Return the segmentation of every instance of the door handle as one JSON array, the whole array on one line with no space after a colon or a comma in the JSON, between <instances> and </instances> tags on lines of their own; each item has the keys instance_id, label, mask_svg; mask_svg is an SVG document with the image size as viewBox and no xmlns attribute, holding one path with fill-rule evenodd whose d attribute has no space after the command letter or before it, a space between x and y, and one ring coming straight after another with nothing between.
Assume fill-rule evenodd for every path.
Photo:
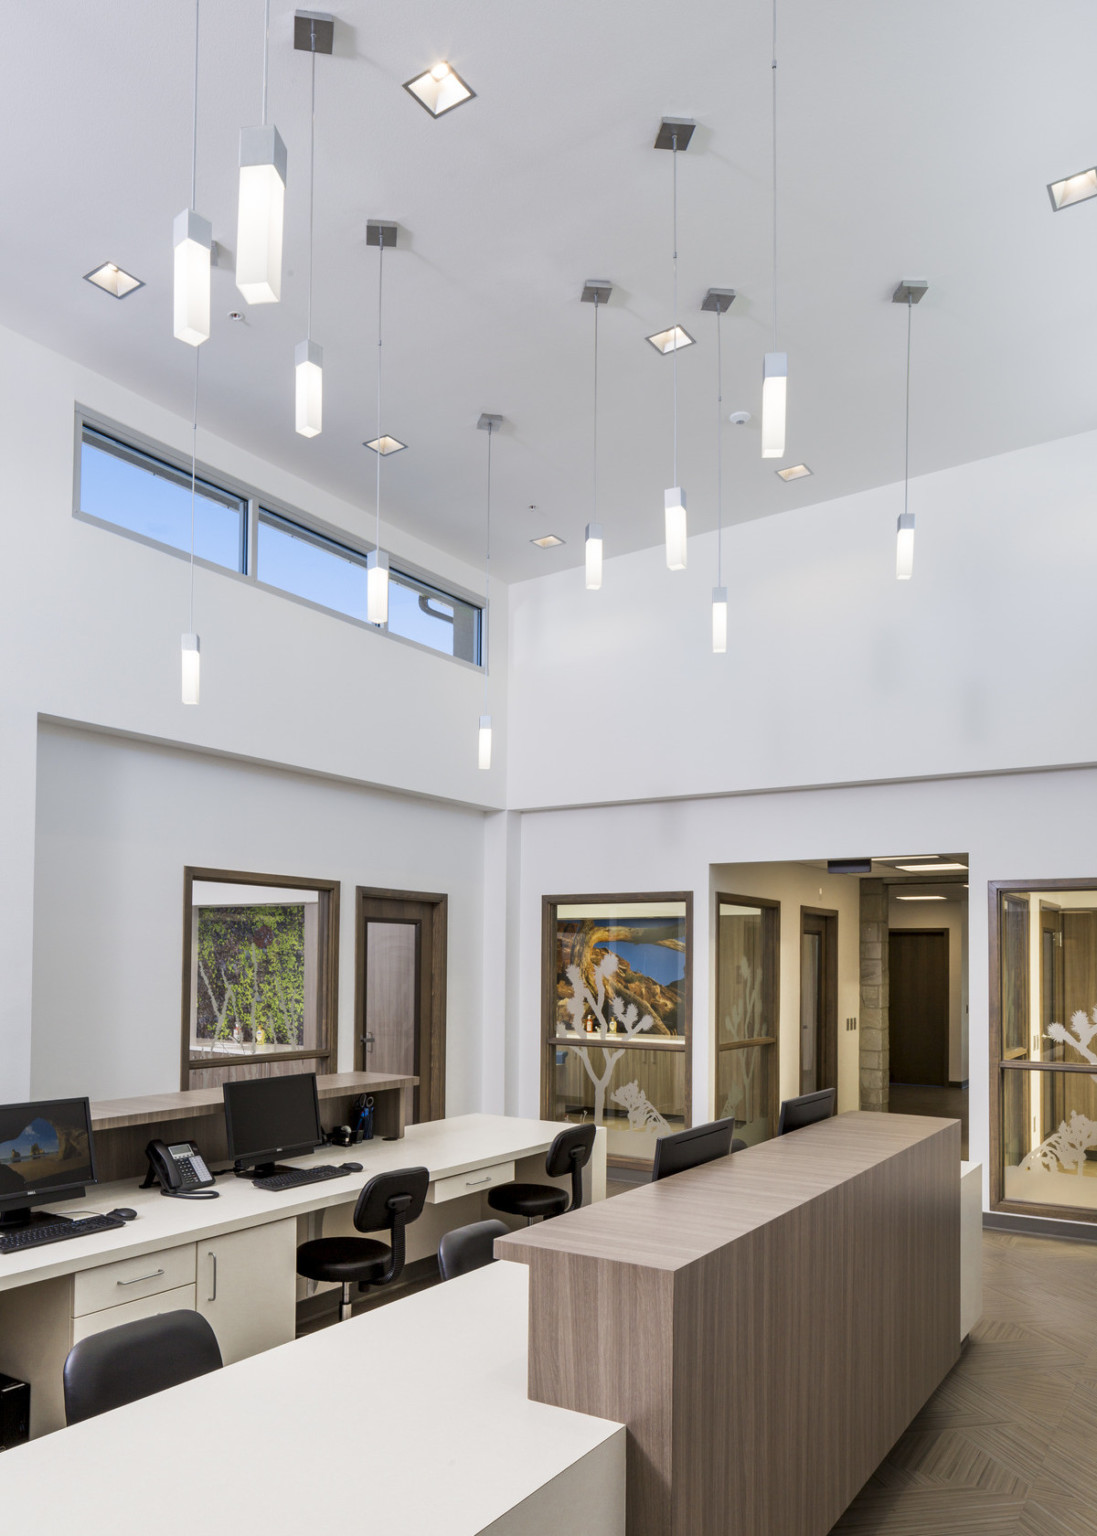
<instances>
[{"instance_id":1,"label":"door handle","mask_svg":"<svg viewBox=\"0 0 1097 1536\"><path fill-rule=\"evenodd\" d=\"M217 1295L217 1257L216 1253L212 1251L208 1251L208 1256L212 1262L211 1282L212 1288L212 1292L207 1298L207 1302L215 1302Z\"/></svg>"},{"instance_id":2,"label":"door handle","mask_svg":"<svg viewBox=\"0 0 1097 1536\"><path fill-rule=\"evenodd\" d=\"M129 1279L116 1281L117 1286L123 1287L151 1280L163 1276L165 1272L164 1268L159 1268L150 1274Z\"/></svg>"}]
</instances>

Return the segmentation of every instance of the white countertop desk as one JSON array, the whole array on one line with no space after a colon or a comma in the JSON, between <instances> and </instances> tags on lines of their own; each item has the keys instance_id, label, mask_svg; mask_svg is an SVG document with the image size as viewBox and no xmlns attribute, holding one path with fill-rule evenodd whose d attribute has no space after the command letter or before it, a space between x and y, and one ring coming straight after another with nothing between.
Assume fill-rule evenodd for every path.
<instances>
[{"instance_id":1,"label":"white countertop desk","mask_svg":"<svg viewBox=\"0 0 1097 1536\"><path fill-rule=\"evenodd\" d=\"M525 1266L498 1263L83 1423L0 1455L0 1504L7 1527L82 1531L91 1536L190 1536L203 1529L246 1536L309 1531L320 1525L382 1531L388 1536L554 1536L580 1530L587 1536L624 1536L625 1429L608 1421L530 1401L527 1396L528 1273ZM167 1454L178 1436L179 1454Z\"/></svg>"},{"instance_id":2,"label":"white countertop desk","mask_svg":"<svg viewBox=\"0 0 1097 1536\"><path fill-rule=\"evenodd\" d=\"M157 1189L140 1190L136 1179L92 1188L87 1198L49 1207L76 1216L124 1205L138 1210L138 1218L121 1228L0 1257L0 1371L32 1383L32 1435L47 1433L63 1424L60 1368L71 1344L101 1329L177 1307L199 1309L213 1324L226 1362L236 1361L294 1338L297 1302L307 1285L296 1277L295 1247L309 1237L351 1231L353 1204L365 1183L378 1172L420 1164L430 1169L431 1181L424 1215L407 1230L408 1262L433 1254L443 1232L486 1215L485 1191L516 1178L546 1181L543 1157L560 1127L557 1123L474 1113L408 1127L404 1138L390 1142L376 1139L348 1149L326 1147L292 1164L360 1162L363 1170L344 1178L281 1192L267 1192L231 1175L218 1179L219 1199L195 1201L164 1198ZM590 1199L605 1197L605 1135L600 1131L590 1166Z\"/></svg>"}]
</instances>

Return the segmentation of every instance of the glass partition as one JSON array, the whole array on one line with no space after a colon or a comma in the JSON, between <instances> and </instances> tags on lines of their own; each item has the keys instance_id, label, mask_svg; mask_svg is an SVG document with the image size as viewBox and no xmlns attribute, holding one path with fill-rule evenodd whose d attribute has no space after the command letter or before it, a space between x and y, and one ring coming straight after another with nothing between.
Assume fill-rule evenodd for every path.
<instances>
[{"instance_id":1,"label":"glass partition","mask_svg":"<svg viewBox=\"0 0 1097 1536\"><path fill-rule=\"evenodd\" d=\"M735 1119L735 1137L751 1144L770 1138L775 1130L777 1077L776 1054L778 1010L779 903L746 897L717 895L716 1005L717 1117Z\"/></svg>"},{"instance_id":2,"label":"glass partition","mask_svg":"<svg viewBox=\"0 0 1097 1536\"><path fill-rule=\"evenodd\" d=\"M651 1162L656 1138L689 1124L689 1062L690 900L689 896L545 898L545 925L543 1114L553 1119L606 1126L609 1156L616 1162L641 1166Z\"/></svg>"},{"instance_id":3,"label":"glass partition","mask_svg":"<svg viewBox=\"0 0 1097 1536\"><path fill-rule=\"evenodd\" d=\"M997 1016L992 1022L996 1044L995 1082L992 1088L999 1151L994 1172L994 1205L1047 1213L1050 1207L1081 1218L1097 1219L1097 880L1090 883L1031 882L1027 886L997 885L997 984L992 996Z\"/></svg>"}]
</instances>

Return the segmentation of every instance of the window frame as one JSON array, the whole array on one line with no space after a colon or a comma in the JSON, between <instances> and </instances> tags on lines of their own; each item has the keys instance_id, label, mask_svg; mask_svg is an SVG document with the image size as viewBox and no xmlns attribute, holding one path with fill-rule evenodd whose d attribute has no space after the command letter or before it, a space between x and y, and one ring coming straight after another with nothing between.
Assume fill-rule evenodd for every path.
<instances>
[{"instance_id":1,"label":"window frame","mask_svg":"<svg viewBox=\"0 0 1097 1536\"><path fill-rule=\"evenodd\" d=\"M1062 891L1094 891L1097 906L1097 877L1071 879L988 881L989 977L989 1028L990 1210L1002 1213L1097 1224L1097 1213L1091 1208L1007 1200L1004 1193L1005 1177L1004 1096L1008 1073L1051 1072L1061 1074L1083 1073L1092 1077L1095 1068L1086 1063L1035 1061L1028 1055L1007 1054L1003 1048L1002 1035L1004 1013L1001 963L1004 899L1013 894L1041 894ZM1033 977L1027 976L1027 988L1031 990Z\"/></svg>"},{"instance_id":2,"label":"window frame","mask_svg":"<svg viewBox=\"0 0 1097 1536\"><path fill-rule=\"evenodd\" d=\"M263 510L297 528L306 536L363 562L376 545L260 490L196 457L195 475L212 489L244 501L244 569L240 572L196 554L195 566L329 616L364 631L382 634L389 640L482 674L488 652L489 600L455 583L444 581L413 562L397 558L391 573L433 589L444 599L460 601L478 611L478 661L469 661L260 580L256 574L259 517ZM77 402L74 413L73 519L189 563L190 553L81 509L81 452L84 428L115 439L122 447L163 463L167 468L190 476L190 456Z\"/></svg>"},{"instance_id":3,"label":"window frame","mask_svg":"<svg viewBox=\"0 0 1097 1536\"><path fill-rule=\"evenodd\" d=\"M685 964L682 993L683 1035L678 1039L651 1039L646 1036L628 1040L613 1038L614 1049L682 1052L684 1056L684 1129L692 1126L693 957L694 953L693 891L639 892L542 896L540 1100L542 1119L553 1121L555 1052L557 1047L556 1022L556 914L559 905L602 904L683 903L685 907ZM650 1170L651 1160L622 1158L610 1155L610 1166Z\"/></svg>"},{"instance_id":4,"label":"window frame","mask_svg":"<svg viewBox=\"0 0 1097 1536\"><path fill-rule=\"evenodd\" d=\"M207 1057L193 1057L190 1050L191 979L193 942L193 888L195 881L270 888L299 889L321 893L318 940L317 1035L323 1047L274 1053L260 1059L273 1063L315 1061L318 1074L338 1071L338 982L340 881L334 880L185 866L183 873L183 945L182 956L180 1081L182 1091L189 1091L191 1071L255 1064L257 1058L248 1052L219 1056L215 1064Z\"/></svg>"}]
</instances>

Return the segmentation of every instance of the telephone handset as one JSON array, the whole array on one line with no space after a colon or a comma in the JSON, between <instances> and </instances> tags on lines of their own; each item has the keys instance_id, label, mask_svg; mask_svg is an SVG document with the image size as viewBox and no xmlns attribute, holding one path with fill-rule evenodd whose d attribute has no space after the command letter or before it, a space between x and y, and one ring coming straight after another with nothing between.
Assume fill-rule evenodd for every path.
<instances>
[{"instance_id":1,"label":"telephone handset","mask_svg":"<svg viewBox=\"0 0 1097 1536\"><path fill-rule=\"evenodd\" d=\"M214 1182L196 1144L190 1141L167 1145L162 1141L153 1139L147 1144L146 1151L149 1166L141 1188L150 1188L159 1183L162 1195L180 1198L218 1198L219 1192L209 1188Z\"/></svg>"}]
</instances>

